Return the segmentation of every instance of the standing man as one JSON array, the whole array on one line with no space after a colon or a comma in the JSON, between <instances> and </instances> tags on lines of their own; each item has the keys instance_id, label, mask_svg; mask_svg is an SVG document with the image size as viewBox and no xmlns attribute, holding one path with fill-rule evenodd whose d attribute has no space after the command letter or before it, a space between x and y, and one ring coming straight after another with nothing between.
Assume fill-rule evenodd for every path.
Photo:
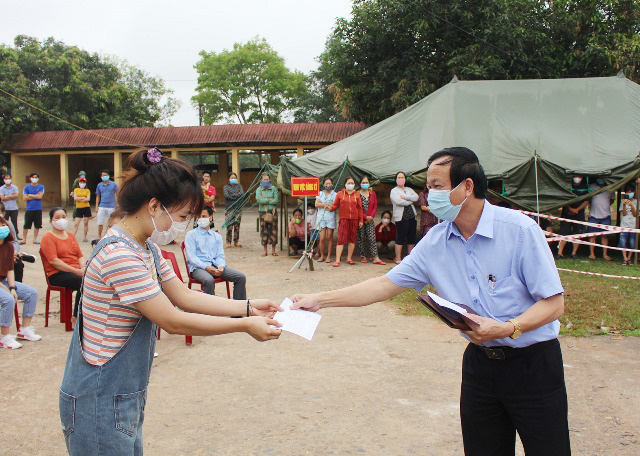
<instances>
[{"instance_id":1,"label":"standing man","mask_svg":"<svg viewBox=\"0 0 640 456\"><path fill-rule=\"evenodd\" d=\"M324 307L362 306L388 299L410 288L420 290L431 284L444 299L469 305L479 316L480 323L460 333L470 342L463 356L460 408L465 455L514 455L517 431L520 436L526 455L570 455L567 401L560 344L557 338L560 326L557 319L564 311L563 290L553 258L542 231L534 221L516 211L491 205L486 199L487 179L475 153L463 146L441 150L430 157L428 164L427 178L429 190L428 204L434 215L445 221L433 227L402 262L387 274L344 289L315 294L293 296L295 307L314 311Z\"/></svg>"},{"instance_id":2,"label":"standing man","mask_svg":"<svg viewBox=\"0 0 640 456\"><path fill-rule=\"evenodd\" d=\"M211 179L211 173L208 171L204 171L202 174L202 182L201 187L203 192L204 198L204 202L205 206L211 207L214 213L215 211L216 213L215 204L216 188L210 183Z\"/></svg>"},{"instance_id":3,"label":"standing man","mask_svg":"<svg viewBox=\"0 0 640 456\"><path fill-rule=\"evenodd\" d=\"M24 232L24 240L19 244L23 245L26 244L29 229L34 225L34 233L33 244L39 244L38 237L39 231L42 227L42 198L44 194L45 188L43 185L39 184L39 174L34 172L30 174L30 184L25 186L23 190L23 197L26 202L26 208L24 224L23 228Z\"/></svg>"},{"instance_id":4,"label":"standing man","mask_svg":"<svg viewBox=\"0 0 640 456\"><path fill-rule=\"evenodd\" d=\"M23 240L19 235L17 222L18 218L18 209L17 200L19 193L18 187L12 183L12 175L6 172L3 176L4 184L0 190L0 200L4 203L6 214L10 219L14 227L15 227L17 240Z\"/></svg>"},{"instance_id":5,"label":"standing man","mask_svg":"<svg viewBox=\"0 0 640 456\"><path fill-rule=\"evenodd\" d=\"M590 203L590 199L585 201L562 207L561 217L570 220L585 222L585 212L586 208ZM572 179L571 191L578 197L587 194L589 190L586 180L583 176L574 176ZM584 225L561 221L558 235L567 236L583 233ZM564 259L564 250L567 240L560 240L558 246L557 259ZM580 244L573 242L571 257L575 259Z\"/></svg>"},{"instance_id":6,"label":"standing man","mask_svg":"<svg viewBox=\"0 0 640 456\"><path fill-rule=\"evenodd\" d=\"M102 182L98 184L96 191L96 204L95 209L97 214L98 234L98 238L102 237L103 226L107 224L116 207L116 196L119 190L117 184L110 180L110 171L105 169L101 171L101 178Z\"/></svg>"},{"instance_id":7,"label":"standing man","mask_svg":"<svg viewBox=\"0 0 640 456\"><path fill-rule=\"evenodd\" d=\"M588 222L593 223L607 225L611 225L611 204L615 195L609 191L605 191L593 196L590 201L590 210ZM608 240L607 236L601 236L601 240L603 247L603 258L608 261L613 260L607 253ZM604 179L598 178L595 183L591 184L590 191L595 192L599 190L606 185ZM589 226L586 233L596 233L604 231L603 229ZM589 259L593 260L596 259L594 245L590 245L590 254ZM589 237L589 242L596 243L596 237Z\"/></svg>"},{"instance_id":8,"label":"standing man","mask_svg":"<svg viewBox=\"0 0 640 456\"><path fill-rule=\"evenodd\" d=\"M227 266L223 246L222 236L210 228L213 217L213 209L206 205L197 221L198 227L188 232L185 238L185 248L189 273L192 278L202 283L204 292L213 296L215 287L215 280L219 278L233 283L233 299L246 300L246 275Z\"/></svg>"}]
</instances>

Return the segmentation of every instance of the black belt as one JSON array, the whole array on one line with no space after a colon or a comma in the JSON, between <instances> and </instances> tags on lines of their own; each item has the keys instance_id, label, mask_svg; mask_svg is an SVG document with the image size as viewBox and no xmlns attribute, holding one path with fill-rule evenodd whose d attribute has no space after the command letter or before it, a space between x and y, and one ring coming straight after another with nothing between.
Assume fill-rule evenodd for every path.
<instances>
[{"instance_id":1,"label":"black belt","mask_svg":"<svg viewBox=\"0 0 640 456\"><path fill-rule=\"evenodd\" d=\"M558 344L558 339L553 339L547 341L536 343L526 347L518 348L506 346L489 347L473 344L469 344L473 347L486 355L489 359L496 360L504 360L532 353L540 350L549 348L553 345Z\"/></svg>"}]
</instances>

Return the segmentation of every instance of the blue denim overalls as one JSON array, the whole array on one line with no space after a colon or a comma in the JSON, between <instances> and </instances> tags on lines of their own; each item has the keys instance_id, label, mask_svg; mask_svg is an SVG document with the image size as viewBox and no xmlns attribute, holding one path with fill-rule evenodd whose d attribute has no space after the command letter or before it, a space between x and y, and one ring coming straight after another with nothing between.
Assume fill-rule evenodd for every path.
<instances>
[{"instance_id":1,"label":"blue denim overalls","mask_svg":"<svg viewBox=\"0 0 640 456\"><path fill-rule=\"evenodd\" d=\"M116 455L143 455L142 432L146 394L155 347L157 326L143 315L123 347L111 359L101 366L91 365L84 359L81 342L83 322L82 305L80 305L77 323L71 341L59 398L60 417L68 451L71 456ZM132 243L123 237L111 236L100 241L89 258L88 265L102 248L111 243L122 242L135 249ZM152 252L159 284L161 282L158 251L147 241L147 246Z\"/></svg>"}]
</instances>

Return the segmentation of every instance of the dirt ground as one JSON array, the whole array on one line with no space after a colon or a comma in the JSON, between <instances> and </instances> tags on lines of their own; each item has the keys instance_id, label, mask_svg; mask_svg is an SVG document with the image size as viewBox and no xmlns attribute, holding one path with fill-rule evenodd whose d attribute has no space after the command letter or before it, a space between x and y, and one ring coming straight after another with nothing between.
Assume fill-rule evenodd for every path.
<instances>
[{"instance_id":1,"label":"dirt ground","mask_svg":"<svg viewBox=\"0 0 640 456\"><path fill-rule=\"evenodd\" d=\"M184 346L184 337L164 334L156 346L160 356L155 360L149 389L144 430L147 455L189 454L244 455L370 454L389 455L463 455L458 406L462 354L466 344L458 334L431 318L399 316L391 305L380 303L361 309L331 309L322 311L323 318L312 342L284 332L280 340L261 344L243 334L194 339L193 347ZM573 453L577 455L640 455L640 338L589 338L561 338L569 398L569 416ZM44 277L40 262L26 267L25 282L37 286L41 298L34 324L44 340L24 343L22 350L0 350L2 421L0 428L0 454L61 455L65 450L58 414L58 389L62 377L70 335L57 320L58 298L51 306L57 311L49 328L44 328ZM391 268L371 264L288 273L294 260L285 256L261 258L259 241L255 228L255 212L244 213L241 237L242 247L227 250L228 264L247 273L249 296L266 297L278 302L288 295L345 286L382 273ZM29 244L26 250L37 255L37 246ZM97 231L93 222L90 231L95 238ZM218 286L217 295L223 294L223 287ZM90 245L81 244L87 254ZM176 245L168 249L180 253Z\"/></svg>"}]
</instances>

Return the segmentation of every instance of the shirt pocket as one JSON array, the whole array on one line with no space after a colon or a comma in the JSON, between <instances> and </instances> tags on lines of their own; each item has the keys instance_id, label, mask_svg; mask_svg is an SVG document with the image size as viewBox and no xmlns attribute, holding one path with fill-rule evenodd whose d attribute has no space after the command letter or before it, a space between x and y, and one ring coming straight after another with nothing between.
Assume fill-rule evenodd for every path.
<instances>
[{"instance_id":1,"label":"shirt pocket","mask_svg":"<svg viewBox=\"0 0 640 456\"><path fill-rule=\"evenodd\" d=\"M523 292L526 288L518 278L513 276L509 276L498 280L494 283L490 282L487 283L488 293L492 302L488 309L494 317L506 319L512 318L520 314L520 310L524 299Z\"/></svg>"},{"instance_id":2,"label":"shirt pocket","mask_svg":"<svg viewBox=\"0 0 640 456\"><path fill-rule=\"evenodd\" d=\"M69 436L73 432L75 423L75 416L76 398L60 390L59 395L59 410L62 429L65 438Z\"/></svg>"},{"instance_id":3,"label":"shirt pocket","mask_svg":"<svg viewBox=\"0 0 640 456\"><path fill-rule=\"evenodd\" d=\"M125 394L118 394L114 396L114 405L116 428L119 431L130 436L135 435L143 422L144 416L144 409L146 401L146 390Z\"/></svg>"}]
</instances>

